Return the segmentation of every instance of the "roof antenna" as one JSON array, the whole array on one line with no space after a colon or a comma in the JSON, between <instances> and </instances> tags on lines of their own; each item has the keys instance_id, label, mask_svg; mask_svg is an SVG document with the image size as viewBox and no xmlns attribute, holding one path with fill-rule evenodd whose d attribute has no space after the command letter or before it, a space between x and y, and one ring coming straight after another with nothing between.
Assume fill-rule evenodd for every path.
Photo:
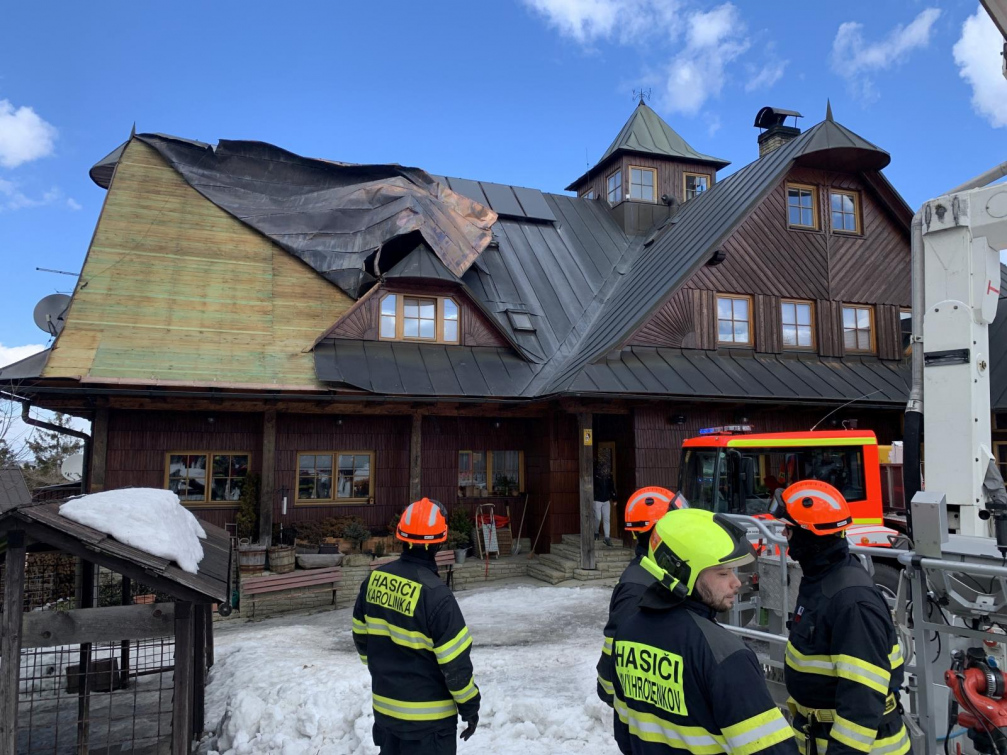
<instances>
[{"instance_id":1,"label":"roof antenna","mask_svg":"<svg viewBox=\"0 0 1007 755\"><path fill-rule=\"evenodd\" d=\"M826 121L833 122L834 120L830 101L827 97L827 104Z\"/></svg>"},{"instance_id":2,"label":"roof antenna","mask_svg":"<svg viewBox=\"0 0 1007 755\"><path fill-rule=\"evenodd\" d=\"M650 100L652 96L652 88L647 88L645 89L641 88L633 90L632 97L639 100L638 105L644 105L646 100Z\"/></svg>"},{"instance_id":3,"label":"roof antenna","mask_svg":"<svg viewBox=\"0 0 1007 755\"><path fill-rule=\"evenodd\" d=\"M834 409L823 417L811 428L811 432L815 431L826 419L847 406L853 403L870 397L882 391L879 389L850 400Z\"/></svg>"}]
</instances>

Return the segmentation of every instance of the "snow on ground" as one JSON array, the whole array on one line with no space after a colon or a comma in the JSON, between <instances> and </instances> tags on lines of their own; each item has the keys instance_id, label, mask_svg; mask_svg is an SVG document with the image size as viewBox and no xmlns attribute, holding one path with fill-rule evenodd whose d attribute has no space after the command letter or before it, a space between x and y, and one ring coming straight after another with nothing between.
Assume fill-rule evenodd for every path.
<instances>
[{"instance_id":1,"label":"snow on ground","mask_svg":"<svg viewBox=\"0 0 1007 755\"><path fill-rule=\"evenodd\" d=\"M175 561L183 571L195 574L204 555L200 538L206 538L206 534L194 516L180 504L177 494L167 490L143 488L126 488L85 495L69 500L60 507L60 514L68 519L103 532L122 543L159 557Z\"/></svg>"},{"instance_id":2,"label":"snow on ground","mask_svg":"<svg viewBox=\"0 0 1007 755\"><path fill-rule=\"evenodd\" d=\"M459 753L559 755L574 753L619 753L612 736L611 710L595 696L596 670L610 589L595 587L558 588L521 585L481 589L456 595L474 639L472 655L476 681L483 694L479 728L471 740L459 743ZM350 608L308 616L285 617L254 623L215 626L215 664L210 673L206 714L207 728L218 733L205 739L199 750L241 755L276 753L283 755L376 755L371 736L370 678L355 652L350 629Z\"/></svg>"}]
</instances>

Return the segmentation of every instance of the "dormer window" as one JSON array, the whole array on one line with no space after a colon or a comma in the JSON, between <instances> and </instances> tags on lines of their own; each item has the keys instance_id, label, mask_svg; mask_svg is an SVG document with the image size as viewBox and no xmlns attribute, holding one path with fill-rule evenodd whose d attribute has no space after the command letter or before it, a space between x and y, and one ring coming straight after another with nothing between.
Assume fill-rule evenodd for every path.
<instances>
[{"instance_id":1,"label":"dormer window","mask_svg":"<svg viewBox=\"0 0 1007 755\"><path fill-rule=\"evenodd\" d=\"M424 341L446 343L458 343L460 330L460 311L456 302L448 297L426 296L417 296L401 294L387 294L382 298L380 306L380 339L387 340Z\"/></svg>"},{"instance_id":2,"label":"dormer window","mask_svg":"<svg viewBox=\"0 0 1007 755\"><path fill-rule=\"evenodd\" d=\"M607 177L607 198L610 204L615 204L622 200L622 179L621 168Z\"/></svg>"},{"instance_id":3,"label":"dormer window","mask_svg":"<svg viewBox=\"0 0 1007 755\"><path fill-rule=\"evenodd\" d=\"M656 169L636 167L630 167L630 198L634 200L651 202L655 202L656 173Z\"/></svg>"},{"instance_id":4,"label":"dormer window","mask_svg":"<svg viewBox=\"0 0 1007 755\"><path fill-rule=\"evenodd\" d=\"M684 173L684 194L686 201L694 198L709 189L710 176L707 174Z\"/></svg>"}]
</instances>

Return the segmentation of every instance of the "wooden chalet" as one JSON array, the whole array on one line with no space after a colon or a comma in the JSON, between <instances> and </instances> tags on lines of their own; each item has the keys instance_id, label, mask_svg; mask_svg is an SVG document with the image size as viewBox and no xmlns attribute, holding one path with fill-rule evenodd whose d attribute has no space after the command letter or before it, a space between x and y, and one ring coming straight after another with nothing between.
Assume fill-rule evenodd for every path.
<instances>
[{"instance_id":1,"label":"wooden chalet","mask_svg":"<svg viewBox=\"0 0 1007 755\"><path fill-rule=\"evenodd\" d=\"M765 108L758 115L760 157L723 179L717 175L728 163L697 151L642 102L598 163L568 187L574 196L426 173L397 166L358 166L300 157L268 144L224 141L214 146L156 134L136 134L91 170L107 195L60 334L47 352L0 370L0 379L28 402L94 420L87 484L91 491L135 485L171 487L204 519L221 526L233 520L244 476L261 474L263 539L269 541L272 526L354 513L379 530L410 501L424 494L455 506L529 501L528 524L546 523L540 550L581 529L582 502L590 500L591 458L600 454L613 460L621 504L637 485L677 485L680 443L704 427L748 420L759 432L807 430L834 409L825 426L855 422L887 443L898 438L909 378L907 364L911 211L881 172L891 157L831 116L803 132L786 122L793 112Z\"/></svg>"}]
</instances>

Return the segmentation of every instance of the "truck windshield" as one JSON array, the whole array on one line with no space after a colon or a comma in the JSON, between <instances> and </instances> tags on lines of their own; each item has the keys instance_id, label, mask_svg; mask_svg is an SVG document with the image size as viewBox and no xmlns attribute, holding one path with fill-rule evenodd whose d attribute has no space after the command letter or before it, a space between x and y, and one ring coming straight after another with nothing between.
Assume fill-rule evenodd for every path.
<instances>
[{"instance_id":1,"label":"truck windshield","mask_svg":"<svg viewBox=\"0 0 1007 755\"><path fill-rule=\"evenodd\" d=\"M767 513L774 491L803 479L817 479L835 486L850 503L866 499L865 473L862 447L858 446L824 447L686 449L683 467L682 491L692 505L714 511L754 515Z\"/></svg>"}]
</instances>

